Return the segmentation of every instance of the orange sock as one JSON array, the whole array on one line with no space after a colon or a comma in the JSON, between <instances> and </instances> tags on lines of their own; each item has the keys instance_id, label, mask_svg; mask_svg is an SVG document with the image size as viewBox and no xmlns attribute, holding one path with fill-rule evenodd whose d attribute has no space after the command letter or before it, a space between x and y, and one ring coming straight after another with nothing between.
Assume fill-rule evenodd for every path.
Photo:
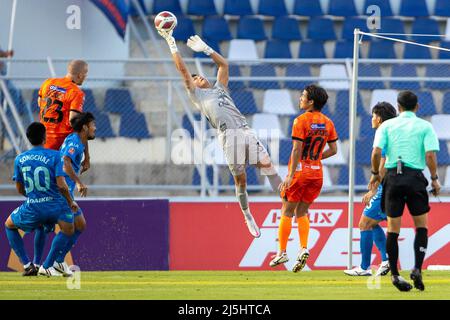
<instances>
[{"instance_id":1,"label":"orange sock","mask_svg":"<svg viewBox=\"0 0 450 320\"><path fill-rule=\"evenodd\" d=\"M293 218L282 215L280 221L280 223L278 231L279 247L280 251L286 251L287 243L291 232L292 226L292 219Z\"/></svg>"},{"instance_id":2,"label":"orange sock","mask_svg":"<svg viewBox=\"0 0 450 320\"><path fill-rule=\"evenodd\" d=\"M306 215L299 218L297 218L298 229L300 241L300 244L302 248L307 248L310 225L308 215Z\"/></svg>"}]
</instances>

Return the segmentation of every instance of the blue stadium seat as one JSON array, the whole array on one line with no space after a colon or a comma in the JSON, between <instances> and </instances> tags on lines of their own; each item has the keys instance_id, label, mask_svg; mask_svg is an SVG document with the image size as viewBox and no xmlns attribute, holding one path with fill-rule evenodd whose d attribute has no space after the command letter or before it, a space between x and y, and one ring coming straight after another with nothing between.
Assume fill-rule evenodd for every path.
<instances>
[{"instance_id":1,"label":"blue stadium seat","mask_svg":"<svg viewBox=\"0 0 450 320\"><path fill-rule=\"evenodd\" d=\"M357 140L356 141L355 156L356 164L359 165L364 165L368 166L371 165L371 155L373 140L369 140L371 139L367 137L365 138L361 138ZM370 127L372 125L369 123L364 124ZM370 130L374 131L371 127Z\"/></svg>"},{"instance_id":2,"label":"blue stadium seat","mask_svg":"<svg viewBox=\"0 0 450 320\"><path fill-rule=\"evenodd\" d=\"M223 16L215 16L213 17L206 17L203 22L202 34L205 39L219 41L225 41L230 40L233 38L230 31L227 21L225 20Z\"/></svg>"},{"instance_id":3,"label":"blue stadium seat","mask_svg":"<svg viewBox=\"0 0 450 320\"><path fill-rule=\"evenodd\" d=\"M17 112L21 115L27 114L27 107L22 95L22 91L20 89L12 87L10 87L9 90L9 92L14 103L17 109Z\"/></svg>"},{"instance_id":4,"label":"blue stadium seat","mask_svg":"<svg viewBox=\"0 0 450 320\"><path fill-rule=\"evenodd\" d=\"M286 134L286 137L291 138L292 134L292 130L293 122L299 115L298 114L296 115L292 115L289 117L288 126Z\"/></svg>"},{"instance_id":5,"label":"blue stadium seat","mask_svg":"<svg viewBox=\"0 0 450 320\"><path fill-rule=\"evenodd\" d=\"M105 96L104 110L108 112L115 113L123 114L130 113L135 111L135 107L128 89L107 89Z\"/></svg>"},{"instance_id":6,"label":"blue stadium seat","mask_svg":"<svg viewBox=\"0 0 450 320\"><path fill-rule=\"evenodd\" d=\"M422 34L439 35L440 33L438 21L434 19L428 18L416 18L412 25L412 34ZM442 37L434 37L428 36L424 37L418 36L414 36L410 38L415 42L424 43L428 43L434 41L440 41Z\"/></svg>"},{"instance_id":7,"label":"blue stadium seat","mask_svg":"<svg viewBox=\"0 0 450 320\"><path fill-rule=\"evenodd\" d=\"M340 140L345 140L349 139L349 121L348 110L346 113L340 112L336 112L331 118L334 123L338 136Z\"/></svg>"},{"instance_id":8,"label":"blue stadium seat","mask_svg":"<svg viewBox=\"0 0 450 320\"><path fill-rule=\"evenodd\" d=\"M359 77L381 77L381 70L379 65L373 64L360 64L359 67ZM367 90L384 89L385 89L385 84L381 81L359 81L358 86L359 89Z\"/></svg>"},{"instance_id":9,"label":"blue stadium seat","mask_svg":"<svg viewBox=\"0 0 450 320\"><path fill-rule=\"evenodd\" d=\"M372 128L371 124L372 116L366 115L360 117L360 121L359 138L360 140L365 139L366 139L366 145L372 145L375 134L375 130Z\"/></svg>"},{"instance_id":10,"label":"blue stadium seat","mask_svg":"<svg viewBox=\"0 0 450 320\"><path fill-rule=\"evenodd\" d=\"M115 135L112 129L111 123L109 118L107 114L103 112L101 112L97 110L94 114L97 129L96 132L96 137L99 138L108 138L115 137Z\"/></svg>"},{"instance_id":11,"label":"blue stadium seat","mask_svg":"<svg viewBox=\"0 0 450 320\"><path fill-rule=\"evenodd\" d=\"M224 7L224 14L233 15L243 16L248 15L253 15L254 13L249 0L225 0Z\"/></svg>"},{"instance_id":12,"label":"blue stadium seat","mask_svg":"<svg viewBox=\"0 0 450 320\"><path fill-rule=\"evenodd\" d=\"M85 100L83 106L83 111L85 112L98 113L99 111L97 107L93 93L91 89L83 89L83 91L85 94Z\"/></svg>"},{"instance_id":13,"label":"blue stadium seat","mask_svg":"<svg viewBox=\"0 0 450 320\"><path fill-rule=\"evenodd\" d=\"M228 84L228 86L231 91L240 89L244 89L246 87L243 81L237 80L230 80ZM232 77L241 77L242 75L239 67L240 66L231 64L230 66L229 64L229 76Z\"/></svg>"},{"instance_id":14,"label":"blue stadium seat","mask_svg":"<svg viewBox=\"0 0 450 320\"><path fill-rule=\"evenodd\" d=\"M182 15L182 11L179 0L153 0L153 14L157 15L156 14L162 11L169 11L173 13L177 16L177 19L179 19L179 16Z\"/></svg>"},{"instance_id":15,"label":"blue stadium seat","mask_svg":"<svg viewBox=\"0 0 450 320\"><path fill-rule=\"evenodd\" d=\"M278 59L278 58L283 59L290 59L292 58L292 54L291 54L289 42L285 40L272 39L267 41L266 40L266 44L264 54L264 58L271 59L271 58Z\"/></svg>"},{"instance_id":16,"label":"blue stadium seat","mask_svg":"<svg viewBox=\"0 0 450 320\"><path fill-rule=\"evenodd\" d=\"M285 16L288 14L285 3L284 1L274 0L259 0L259 3L258 14L262 15L271 16Z\"/></svg>"},{"instance_id":17,"label":"blue stadium seat","mask_svg":"<svg viewBox=\"0 0 450 320\"><path fill-rule=\"evenodd\" d=\"M335 44L334 54L333 57L336 58L352 58L353 56L353 41L343 40L339 41L336 41ZM361 49L359 52L359 57L361 57Z\"/></svg>"},{"instance_id":18,"label":"blue stadium seat","mask_svg":"<svg viewBox=\"0 0 450 320\"><path fill-rule=\"evenodd\" d=\"M250 76L253 77L276 77L275 67L271 64L261 64L259 65L252 65L250 71ZM276 81L250 81L249 85L251 88L260 89L279 89L280 87L278 82Z\"/></svg>"},{"instance_id":19,"label":"blue stadium seat","mask_svg":"<svg viewBox=\"0 0 450 320\"><path fill-rule=\"evenodd\" d=\"M431 91L418 91L416 92L415 92L418 98L419 108L417 112L417 116L421 117L425 117L430 116L437 114L436 106L432 95Z\"/></svg>"},{"instance_id":20,"label":"blue stadium seat","mask_svg":"<svg viewBox=\"0 0 450 320\"><path fill-rule=\"evenodd\" d=\"M439 140L439 144L440 150L437 154L437 159L438 165L449 165L450 163L450 158L447 145L447 141L441 140Z\"/></svg>"},{"instance_id":21,"label":"blue stadium seat","mask_svg":"<svg viewBox=\"0 0 450 320\"><path fill-rule=\"evenodd\" d=\"M267 38L266 34L264 29L263 22L260 18L254 17L244 17L239 20L237 31L237 39L251 39L257 41L266 40Z\"/></svg>"},{"instance_id":22,"label":"blue stadium seat","mask_svg":"<svg viewBox=\"0 0 450 320\"><path fill-rule=\"evenodd\" d=\"M434 15L437 16L450 17L450 2L447 0L436 0L435 7Z\"/></svg>"},{"instance_id":23,"label":"blue stadium seat","mask_svg":"<svg viewBox=\"0 0 450 320\"><path fill-rule=\"evenodd\" d=\"M148 128L146 120L144 114L139 112L132 112L126 113L121 115L121 118L119 130L119 135L123 137L141 139L151 138Z\"/></svg>"},{"instance_id":24,"label":"blue stadium seat","mask_svg":"<svg viewBox=\"0 0 450 320\"><path fill-rule=\"evenodd\" d=\"M383 33L390 33L405 34L404 24L402 20L394 18L382 18L380 22L381 24L381 28L376 32ZM395 38L398 39L406 40L407 38L406 36L396 35ZM383 16L384 16L384 11L381 11ZM386 0L382 0L383 2Z\"/></svg>"},{"instance_id":25,"label":"blue stadium seat","mask_svg":"<svg viewBox=\"0 0 450 320\"><path fill-rule=\"evenodd\" d=\"M443 97L442 108L443 106L442 110L444 114L450 114L450 92L445 92Z\"/></svg>"},{"instance_id":26,"label":"blue stadium seat","mask_svg":"<svg viewBox=\"0 0 450 320\"><path fill-rule=\"evenodd\" d=\"M407 0L402 0L401 3L399 14L401 16L414 17L429 16L429 14L428 9L426 4L426 0L413 0L415 1Z\"/></svg>"},{"instance_id":27,"label":"blue stadium seat","mask_svg":"<svg viewBox=\"0 0 450 320\"><path fill-rule=\"evenodd\" d=\"M299 23L297 19L290 17L277 17L274 22L272 28L272 38L274 39L287 40L291 41L292 40L301 40L302 38L299 28Z\"/></svg>"},{"instance_id":28,"label":"blue stadium seat","mask_svg":"<svg viewBox=\"0 0 450 320\"><path fill-rule=\"evenodd\" d=\"M189 0L188 3L187 10L187 14L192 15L206 16L211 15L217 15L217 11L215 5L214 0Z\"/></svg>"},{"instance_id":29,"label":"blue stadium seat","mask_svg":"<svg viewBox=\"0 0 450 320\"><path fill-rule=\"evenodd\" d=\"M342 35L342 39L346 40L350 40L353 41L354 37L354 29L357 28L364 32L370 32L370 31L367 26L367 18L351 17L353 18L349 18L345 19L343 26ZM373 38L369 37L364 37L363 40L369 41Z\"/></svg>"},{"instance_id":30,"label":"blue stadium seat","mask_svg":"<svg viewBox=\"0 0 450 320\"><path fill-rule=\"evenodd\" d=\"M34 114L38 114L40 110L39 106L38 105L38 100L37 102L38 97L39 89L34 89L32 93L31 101L30 102L30 108L32 113Z\"/></svg>"},{"instance_id":31,"label":"blue stadium seat","mask_svg":"<svg viewBox=\"0 0 450 320\"><path fill-rule=\"evenodd\" d=\"M394 49L394 43L391 41L372 41L370 45L369 52L369 59L396 59L396 57Z\"/></svg>"},{"instance_id":32,"label":"blue stadium seat","mask_svg":"<svg viewBox=\"0 0 450 320\"><path fill-rule=\"evenodd\" d=\"M363 13L364 15L366 10L369 6L374 5L375 5L379 7L381 12L381 15L384 17L388 17L393 16L393 12L389 1L383 0L366 0L364 4L364 11Z\"/></svg>"},{"instance_id":33,"label":"blue stadium seat","mask_svg":"<svg viewBox=\"0 0 450 320\"><path fill-rule=\"evenodd\" d=\"M432 59L431 53L429 48L426 47L407 44L405 44L404 47L403 58L406 59L428 59L426 60Z\"/></svg>"},{"instance_id":34,"label":"blue stadium seat","mask_svg":"<svg viewBox=\"0 0 450 320\"><path fill-rule=\"evenodd\" d=\"M210 47L220 54L221 53L220 46L218 41L205 38L204 39ZM207 58L209 57L202 52L193 52L193 57L196 58Z\"/></svg>"},{"instance_id":35,"label":"blue stadium seat","mask_svg":"<svg viewBox=\"0 0 450 320\"><path fill-rule=\"evenodd\" d=\"M247 185L260 185L260 183L256 172L256 168L253 166L247 166L246 171L247 181ZM230 173L229 184L230 185L234 185L234 179L232 175Z\"/></svg>"},{"instance_id":36,"label":"blue stadium seat","mask_svg":"<svg viewBox=\"0 0 450 320\"><path fill-rule=\"evenodd\" d=\"M206 172L207 180L209 183L209 184L213 185L214 181L214 171L213 166L206 166ZM194 170L192 180L192 185L198 186L201 185L201 179L198 169L197 171L197 167L194 167ZM220 174L219 175L219 185L221 185L222 184Z\"/></svg>"},{"instance_id":37,"label":"blue stadium seat","mask_svg":"<svg viewBox=\"0 0 450 320\"><path fill-rule=\"evenodd\" d=\"M231 96L237 107L243 115L252 115L258 112L259 112L253 95L253 92L249 90L234 90L232 91L231 92Z\"/></svg>"},{"instance_id":38,"label":"blue stadium seat","mask_svg":"<svg viewBox=\"0 0 450 320\"><path fill-rule=\"evenodd\" d=\"M177 22L178 20L177 26L174 30L173 35L176 40L182 41L186 41L191 36L195 35L196 33L194 27L193 21L188 17L184 16L180 16L182 17L177 17Z\"/></svg>"},{"instance_id":39,"label":"blue stadium seat","mask_svg":"<svg viewBox=\"0 0 450 320\"><path fill-rule=\"evenodd\" d=\"M194 128L189 119L187 115L188 114L185 114L182 119L182 125L183 129L187 130L192 138L194 138ZM198 122L198 128L200 128L201 114L199 113L195 113L193 114L195 122ZM210 129L210 126L208 122L206 125L207 130L209 127Z\"/></svg>"},{"instance_id":40,"label":"blue stadium seat","mask_svg":"<svg viewBox=\"0 0 450 320\"><path fill-rule=\"evenodd\" d=\"M343 185L348 186L349 182L349 170L348 166L341 166L339 172L338 181L337 185ZM356 175L355 180L355 184L358 185L367 185L368 182L366 178L365 179L364 171L363 167L359 166L356 166L355 171Z\"/></svg>"},{"instance_id":41,"label":"blue stadium seat","mask_svg":"<svg viewBox=\"0 0 450 320\"><path fill-rule=\"evenodd\" d=\"M416 68L414 64L392 64L392 77L417 77ZM419 90L421 86L419 82L396 81L392 81L391 86L390 84L391 89L404 90Z\"/></svg>"},{"instance_id":42,"label":"blue stadium seat","mask_svg":"<svg viewBox=\"0 0 450 320\"><path fill-rule=\"evenodd\" d=\"M135 8L134 4L135 3L131 1L130 4L130 9L129 14L132 16L139 16L138 10ZM138 3L144 14L144 15L148 15L148 12L146 6L144 2L144 0L138 0Z\"/></svg>"},{"instance_id":43,"label":"blue stadium seat","mask_svg":"<svg viewBox=\"0 0 450 320\"><path fill-rule=\"evenodd\" d=\"M339 112L337 113L344 114L348 119L349 113L350 96L349 91L345 90L341 90L337 92L336 97L336 105L335 112ZM367 115L367 111L365 110L362 98L360 94L361 93L358 93L357 100L357 115L359 116L363 115Z\"/></svg>"},{"instance_id":44,"label":"blue stadium seat","mask_svg":"<svg viewBox=\"0 0 450 320\"><path fill-rule=\"evenodd\" d=\"M450 59L450 51L447 51L439 50L439 53L438 58L441 59ZM442 41L439 46L443 48L450 49L450 41Z\"/></svg>"},{"instance_id":45,"label":"blue stadium seat","mask_svg":"<svg viewBox=\"0 0 450 320\"><path fill-rule=\"evenodd\" d=\"M287 165L289 161L292 149L292 141L291 137L286 139L281 139L279 143L279 164L282 165ZM289 132L289 137L291 136L291 132Z\"/></svg>"},{"instance_id":46,"label":"blue stadium seat","mask_svg":"<svg viewBox=\"0 0 450 320\"><path fill-rule=\"evenodd\" d=\"M293 11L294 16L295 15L312 17L317 16L322 16L324 15L320 2L320 0L307 0L309 1L301 0L295 0Z\"/></svg>"},{"instance_id":47,"label":"blue stadium seat","mask_svg":"<svg viewBox=\"0 0 450 320\"><path fill-rule=\"evenodd\" d=\"M353 16L358 16L354 1L352 0L330 0L329 5L328 14L334 16L342 16L346 17Z\"/></svg>"},{"instance_id":48,"label":"blue stadium seat","mask_svg":"<svg viewBox=\"0 0 450 320\"><path fill-rule=\"evenodd\" d=\"M289 77L311 77L312 75L311 76L310 66L306 64L288 64L286 68L286 76ZM286 81L285 84L285 88L287 88L293 90L303 90L306 86L310 84L310 82L308 81L299 81L293 80L295 81Z\"/></svg>"},{"instance_id":49,"label":"blue stadium seat","mask_svg":"<svg viewBox=\"0 0 450 320\"><path fill-rule=\"evenodd\" d=\"M336 40L336 35L334 29L333 21L329 18L321 18L315 17L310 19L308 26L308 38L315 40Z\"/></svg>"},{"instance_id":50,"label":"blue stadium seat","mask_svg":"<svg viewBox=\"0 0 450 320\"><path fill-rule=\"evenodd\" d=\"M313 58L322 59L326 58L326 56L323 42L321 41L302 41L300 45L299 52L299 58Z\"/></svg>"},{"instance_id":51,"label":"blue stadium seat","mask_svg":"<svg viewBox=\"0 0 450 320\"><path fill-rule=\"evenodd\" d=\"M450 72L450 66L448 65L431 64L426 66L426 71L425 76L429 78L433 77L438 78L443 78L448 79ZM437 90L441 90L450 89L450 82L448 81L425 81L425 87L431 89Z\"/></svg>"}]
</instances>

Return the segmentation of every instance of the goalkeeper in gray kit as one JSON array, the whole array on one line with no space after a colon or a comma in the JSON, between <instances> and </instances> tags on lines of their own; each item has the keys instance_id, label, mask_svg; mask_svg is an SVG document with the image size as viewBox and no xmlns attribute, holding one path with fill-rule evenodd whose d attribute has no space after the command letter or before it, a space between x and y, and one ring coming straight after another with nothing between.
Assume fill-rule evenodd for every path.
<instances>
[{"instance_id":1,"label":"goalkeeper in gray kit","mask_svg":"<svg viewBox=\"0 0 450 320\"><path fill-rule=\"evenodd\" d=\"M159 30L158 32L168 43L176 67L183 79L189 97L195 106L208 120L212 127L217 130L219 143L222 147L224 155L235 181L236 195L243 213L249 231L256 238L260 236L260 231L250 211L248 203L248 194L246 190L246 164L253 165L261 169L261 174L268 177L273 190L277 192L282 181L275 168L266 149L249 126L245 118L235 105L230 95L228 87L229 75L229 69L227 60L212 49L197 35L190 37L187 42L187 46L196 52L202 52L211 57L218 67L217 80L213 86L204 76L190 74L179 52L171 31L167 32Z\"/></svg>"}]
</instances>

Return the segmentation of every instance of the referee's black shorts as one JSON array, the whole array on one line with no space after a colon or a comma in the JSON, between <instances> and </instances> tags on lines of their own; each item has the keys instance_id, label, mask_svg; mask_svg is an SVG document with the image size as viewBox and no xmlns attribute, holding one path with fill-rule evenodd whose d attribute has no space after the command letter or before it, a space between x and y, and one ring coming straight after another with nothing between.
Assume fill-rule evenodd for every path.
<instances>
[{"instance_id":1,"label":"referee's black shorts","mask_svg":"<svg viewBox=\"0 0 450 320\"><path fill-rule=\"evenodd\" d=\"M381 207L388 216L393 218L402 216L405 204L407 205L410 213L414 216L418 216L426 213L430 211L428 193L426 189L428 182L421 170L413 169L403 166L403 174L397 174L396 169L388 169L382 182L383 190L381 202Z\"/></svg>"}]
</instances>

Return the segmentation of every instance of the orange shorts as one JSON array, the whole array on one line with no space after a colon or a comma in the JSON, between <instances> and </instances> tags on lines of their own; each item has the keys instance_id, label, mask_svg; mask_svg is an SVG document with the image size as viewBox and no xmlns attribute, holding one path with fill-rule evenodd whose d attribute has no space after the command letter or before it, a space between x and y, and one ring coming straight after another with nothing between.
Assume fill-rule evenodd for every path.
<instances>
[{"instance_id":1,"label":"orange shorts","mask_svg":"<svg viewBox=\"0 0 450 320\"><path fill-rule=\"evenodd\" d=\"M291 186L287 189L282 191L280 194L283 199L289 202L297 202L312 203L320 194L322 188L323 180L322 178L317 178L313 179L300 176L294 176L293 182Z\"/></svg>"},{"instance_id":2,"label":"orange shorts","mask_svg":"<svg viewBox=\"0 0 450 320\"><path fill-rule=\"evenodd\" d=\"M64 141L66 137L62 136L56 137L47 136L47 138L46 142L44 146L46 148L55 150L59 150Z\"/></svg>"}]
</instances>

